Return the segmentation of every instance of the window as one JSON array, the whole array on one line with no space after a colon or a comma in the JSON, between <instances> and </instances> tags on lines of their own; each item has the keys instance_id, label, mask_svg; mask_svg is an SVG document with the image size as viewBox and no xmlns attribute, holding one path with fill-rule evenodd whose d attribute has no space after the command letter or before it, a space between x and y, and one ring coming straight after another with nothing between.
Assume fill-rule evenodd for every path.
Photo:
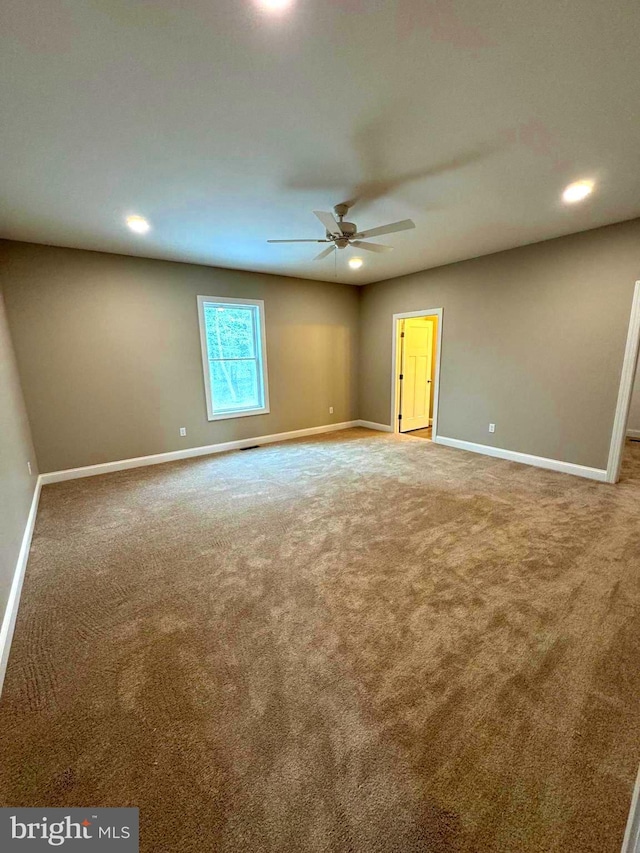
<instances>
[{"instance_id":1,"label":"window","mask_svg":"<svg viewBox=\"0 0 640 853\"><path fill-rule=\"evenodd\" d=\"M198 296L198 307L208 419L212 420L261 414L269 412L269 408L263 301L212 297Z\"/></svg>"}]
</instances>

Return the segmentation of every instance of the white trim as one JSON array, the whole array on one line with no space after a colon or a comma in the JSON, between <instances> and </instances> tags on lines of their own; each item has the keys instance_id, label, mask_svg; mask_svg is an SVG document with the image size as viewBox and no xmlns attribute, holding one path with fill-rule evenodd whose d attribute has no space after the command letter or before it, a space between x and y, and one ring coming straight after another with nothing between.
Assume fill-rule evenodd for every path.
<instances>
[{"instance_id":1,"label":"white trim","mask_svg":"<svg viewBox=\"0 0 640 853\"><path fill-rule=\"evenodd\" d=\"M80 478L100 475L117 471L165 463L184 459L225 452L297 438L352 428L359 425L359 420L326 425L282 433L262 436L191 448L152 455L63 470L41 474L42 485Z\"/></svg>"},{"instance_id":2,"label":"white trim","mask_svg":"<svg viewBox=\"0 0 640 853\"><path fill-rule=\"evenodd\" d=\"M263 300L243 298L217 297L210 297L198 295L197 299L198 319L200 337L207 416L209 421L215 421L270 413L266 341L265 309ZM258 308L258 318L260 325L260 355L256 360L261 374L263 403L261 407L243 411L222 412L214 413L211 386L210 365L204 317L204 304L235 304Z\"/></svg>"},{"instance_id":3,"label":"white trim","mask_svg":"<svg viewBox=\"0 0 640 853\"><path fill-rule=\"evenodd\" d=\"M625 436L634 384L640 344L640 281L636 281L632 302L628 332L622 370L607 467L607 482L616 483L619 479Z\"/></svg>"},{"instance_id":4,"label":"white trim","mask_svg":"<svg viewBox=\"0 0 640 853\"><path fill-rule=\"evenodd\" d=\"M446 446L503 459L559 472L583 477L603 482L607 482L607 470L594 468L576 464L509 450L497 447L480 444L457 439L440 436L434 436L433 441Z\"/></svg>"},{"instance_id":5,"label":"white trim","mask_svg":"<svg viewBox=\"0 0 640 853\"><path fill-rule=\"evenodd\" d=\"M621 853L640 853L640 770L637 776L632 798L627 824L621 850Z\"/></svg>"},{"instance_id":6,"label":"white trim","mask_svg":"<svg viewBox=\"0 0 640 853\"><path fill-rule=\"evenodd\" d=\"M357 423L358 426L372 430L384 432L393 432L393 428L389 425L372 422L363 420L359 420Z\"/></svg>"},{"instance_id":7,"label":"white trim","mask_svg":"<svg viewBox=\"0 0 640 853\"><path fill-rule=\"evenodd\" d=\"M627 429L626 434L627 438L635 438L640 439L640 430L631 429Z\"/></svg>"},{"instance_id":8,"label":"white trim","mask_svg":"<svg viewBox=\"0 0 640 853\"><path fill-rule=\"evenodd\" d=\"M391 380L391 432L399 433L397 389L397 332L398 320L427 316L438 316L436 351L436 362L432 417L433 437L437 435L437 426L441 362L443 319L443 307L433 309L426 309L418 311L393 314L392 345Z\"/></svg>"},{"instance_id":9,"label":"white trim","mask_svg":"<svg viewBox=\"0 0 640 853\"><path fill-rule=\"evenodd\" d=\"M1 694L7 667L20 600L21 592L29 555L29 551L35 523L42 482L41 477L37 477L32 500L15 569L11 586L0 630L0 694Z\"/></svg>"}]
</instances>

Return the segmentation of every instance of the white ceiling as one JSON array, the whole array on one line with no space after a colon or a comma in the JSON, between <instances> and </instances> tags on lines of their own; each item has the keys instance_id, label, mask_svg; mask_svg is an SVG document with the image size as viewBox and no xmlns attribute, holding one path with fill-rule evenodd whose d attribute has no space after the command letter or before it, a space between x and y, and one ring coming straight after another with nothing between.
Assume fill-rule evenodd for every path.
<instances>
[{"instance_id":1,"label":"white ceiling","mask_svg":"<svg viewBox=\"0 0 640 853\"><path fill-rule=\"evenodd\" d=\"M296 0L287 14L269 15L247 0L3 0L0 24L1 88L0 235L15 239L335 281L334 261L312 262L316 245L267 245L267 238L324 237L312 209L327 209L360 191L381 197L355 205L349 217L363 229L411 216L417 230L379 239L396 247L389 255L364 254L365 266L355 274L346 267L352 248L337 254L337 279L363 283L640 216L640 7L636 1L551 0ZM583 204L567 208L559 199L564 185L582 177L596 180L597 192ZM131 212L148 217L154 228L145 237L132 234L123 223Z\"/></svg>"}]
</instances>

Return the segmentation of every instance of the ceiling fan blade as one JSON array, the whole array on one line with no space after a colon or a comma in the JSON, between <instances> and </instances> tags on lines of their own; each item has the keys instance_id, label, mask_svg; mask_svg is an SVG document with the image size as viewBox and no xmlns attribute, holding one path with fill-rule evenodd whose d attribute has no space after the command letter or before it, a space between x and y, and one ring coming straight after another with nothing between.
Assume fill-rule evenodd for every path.
<instances>
[{"instance_id":1,"label":"ceiling fan blade","mask_svg":"<svg viewBox=\"0 0 640 853\"><path fill-rule=\"evenodd\" d=\"M366 204L393 193L411 183L440 176L478 163L498 152L505 146L503 142L490 140L457 155L448 160L439 162L434 165L414 168L398 174L389 174L390 165L383 153L383 146L387 133L386 128L403 127L403 134L406 135L406 124L399 117L395 120L381 117L381 120L365 125L355 134L354 143L362 164L362 180L352 191L352 203Z\"/></svg>"},{"instance_id":2,"label":"ceiling fan blade","mask_svg":"<svg viewBox=\"0 0 640 853\"><path fill-rule=\"evenodd\" d=\"M336 235L342 236L342 228L331 213L320 211L313 211L313 212L323 225L328 233Z\"/></svg>"},{"instance_id":3,"label":"ceiling fan blade","mask_svg":"<svg viewBox=\"0 0 640 853\"><path fill-rule=\"evenodd\" d=\"M321 260L327 257L331 254L337 250L334 244L324 250L315 257L314 260L317 261Z\"/></svg>"},{"instance_id":4,"label":"ceiling fan blade","mask_svg":"<svg viewBox=\"0 0 640 853\"><path fill-rule=\"evenodd\" d=\"M409 219L407 220L399 221L385 226L381 226L361 232L356 235L359 238L366 238L383 235L413 229L416 227L414 222Z\"/></svg>"},{"instance_id":5,"label":"ceiling fan blade","mask_svg":"<svg viewBox=\"0 0 640 853\"><path fill-rule=\"evenodd\" d=\"M316 243L331 242L325 239L285 239L281 240L279 239L277 240L267 240L268 243L310 243L308 242Z\"/></svg>"},{"instance_id":6,"label":"ceiling fan blade","mask_svg":"<svg viewBox=\"0 0 640 853\"><path fill-rule=\"evenodd\" d=\"M378 253L385 253L393 250L393 247L375 243L369 243L358 240L352 240L349 245L355 246L362 249Z\"/></svg>"}]
</instances>

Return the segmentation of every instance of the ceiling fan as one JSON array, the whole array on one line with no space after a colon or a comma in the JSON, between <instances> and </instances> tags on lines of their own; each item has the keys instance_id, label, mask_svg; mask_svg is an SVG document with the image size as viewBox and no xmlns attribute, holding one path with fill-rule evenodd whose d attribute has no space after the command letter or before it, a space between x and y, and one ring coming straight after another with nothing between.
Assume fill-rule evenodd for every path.
<instances>
[{"instance_id":1,"label":"ceiling fan","mask_svg":"<svg viewBox=\"0 0 640 853\"><path fill-rule=\"evenodd\" d=\"M269 243L299 243L303 242L332 244L317 255L313 260L322 260L337 250L351 246L377 253L392 251L393 247L375 243L364 242L365 239L415 228L415 223L409 219L359 232L355 223L344 221L344 216L348 214L349 204L339 204L334 207L335 216L329 212L313 211L324 227L326 232L326 238L319 239L268 240Z\"/></svg>"}]
</instances>

